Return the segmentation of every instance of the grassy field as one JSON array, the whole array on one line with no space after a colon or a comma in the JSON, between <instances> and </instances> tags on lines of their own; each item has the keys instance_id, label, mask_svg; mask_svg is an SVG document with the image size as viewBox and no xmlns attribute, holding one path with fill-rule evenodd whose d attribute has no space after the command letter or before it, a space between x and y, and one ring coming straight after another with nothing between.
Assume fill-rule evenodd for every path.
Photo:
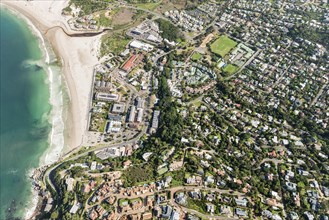
<instances>
[{"instance_id":1,"label":"grassy field","mask_svg":"<svg viewBox=\"0 0 329 220\"><path fill-rule=\"evenodd\" d=\"M110 18L105 16L105 12L102 12L100 15L99 19L98 17L98 22L100 26L105 27L109 27L111 25L112 21Z\"/></svg>"},{"instance_id":2,"label":"grassy field","mask_svg":"<svg viewBox=\"0 0 329 220\"><path fill-rule=\"evenodd\" d=\"M222 57L223 57L231 51L237 44L237 43L226 36L222 35L213 43L212 43L210 47L211 51L212 52L221 56Z\"/></svg>"},{"instance_id":3,"label":"grassy field","mask_svg":"<svg viewBox=\"0 0 329 220\"><path fill-rule=\"evenodd\" d=\"M202 58L202 55L200 53L196 52L192 55L191 59L194 61L197 61Z\"/></svg>"},{"instance_id":4,"label":"grassy field","mask_svg":"<svg viewBox=\"0 0 329 220\"><path fill-rule=\"evenodd\" d=\"M223 68L223 71L230 75L234 73L238 70L238 67L234 65L230 64L229 64Z\"/></svg>"},{"instance_id":5,"label":"grassy field","mask_svg":"<svg viewBox=\"0 0 329 220\"><path fill-rule=\"evenodd\" d=\"M139 8L152 11L156 9L161 3L161 1L157 2L145 3L136 4L135 6Z\"/></svg>"},{"instance_id":6,"label":"grassy field","mask_svg":"<svg viewBox=\"0 0 329 220\"><path fill-rule=\"evenodd\" d=\"M127 38L118 34L113 34L115 35L110 35L104 36L104 38L102 40L101 50L101 54L102 56L110 52L112 52L116 54L118 54L124 51L127 44L129 43L130 39Z\"/></svg>"}]
</instances>

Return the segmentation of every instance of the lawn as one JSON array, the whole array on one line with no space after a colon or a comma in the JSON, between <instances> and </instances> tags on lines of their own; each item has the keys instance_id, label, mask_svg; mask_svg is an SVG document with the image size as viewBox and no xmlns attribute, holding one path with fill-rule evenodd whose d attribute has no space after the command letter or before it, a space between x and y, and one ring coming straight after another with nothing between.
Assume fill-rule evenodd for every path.
<instances>
[{"instance_id":1,"label":"lawn","mask_svg":"<svg viewBox=\"0 0 329 220\"><path fill-rule=\"evenodd\" d=\"M222 57L223 57L231 51L237 44L237 43L226 36L222 35L213 43L212 43L210 47L211 51L212 52L221 56Z\"/></svg>"},{"instance_id":2,"label":"lawn","mask_svg":"<svg viewBox=\"0 0 329 220\"><path fill-rule=\"evenodd\" d=\"M194 61L197 61L202 58L202 55L200 53L196 52L192 55L191 59Z\"/></svg>"},{"instance_id":3,"label":"lawn","mask_svg":"<svg viewBox=\"0 0 329 220\"><path fill-rule=\"evenodd\" d=\"M238 70L238 67L234 65L230 64L226 65L223 69L223 71L230 75L234 73Z\"/></svg>"}]
</instances>

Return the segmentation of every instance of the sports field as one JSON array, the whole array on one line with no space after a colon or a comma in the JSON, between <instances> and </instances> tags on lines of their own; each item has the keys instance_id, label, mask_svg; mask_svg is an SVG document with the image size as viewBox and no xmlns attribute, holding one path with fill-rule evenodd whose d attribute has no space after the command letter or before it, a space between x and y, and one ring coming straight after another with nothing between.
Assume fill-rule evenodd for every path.
<instances>
[{"instance_id":1,"label":"sports field","mask_svg":"<svg viewBox=\"0 0 329 220\"><path fill-rule=\"evenodd\" d=\"M222 35L213 43L212 43L210 47L211 51L212 52L221 56L222 57L223 57L231 51L237 44L237 43L226 36Z\"/></svg>"},{"instance_id":2,"label":"sports field","mask_svg":"<svg viewBox=\"0 0 329 220\"><path fill-rule=\"evenodd\" d=\"M238 67L234 65L230 64L229 64L223 68L223 71L229 74L230 75L234 73L238 70Z\"/></svg>"}]
</instances>

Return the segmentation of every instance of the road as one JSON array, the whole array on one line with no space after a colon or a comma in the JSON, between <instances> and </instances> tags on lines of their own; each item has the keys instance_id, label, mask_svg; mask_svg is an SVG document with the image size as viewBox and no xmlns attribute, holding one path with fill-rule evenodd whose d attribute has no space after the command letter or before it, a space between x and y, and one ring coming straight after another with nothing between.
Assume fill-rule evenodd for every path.
<instances>
[{"instance_id":1,"label":"road","mask_svg":"<svg viewBox=\"0 0 329 220\"><path fill-rule=\"evenodd\" d=\"M165 56L174 51L175 50L171 50L163 54L161 54L155 58L155 60L153 62L153 66L155 66L157 62L161 57Z\"/></svg>"},{"instance_id":2,"label":"road","mask_svg":"<svg viewBox=\"0 0 329 220\"><path fill-rule=\"evenodd\" d=\"M102 201L108 198L112 196L116 197L116 203L118 203L120 199L132 199L141 198L145 199L146 197L151 196L157 193L161 193L170 191L171 196L169 202L171 205L176 207L184 212L188 212L202 217L206 219L238 219L236 218L230 218L226 216L220 216L208 215L204 214L192 209L189 209L180 205L176 203L174 197L175 193L179 192L180 191L185 191L206 190L212 192L222 193L233 195L242 196L246 197L243 193L237 192L230 193L231 190L225 190L214 188L210 188L202 186L179 186L177 187L169 188L158 190L153 191L155 192L149 192L142 194L129 196L120 194L119 195L115 194L109 196L104 198L103 200L96 203L90 206L86 203L85 210L96 205L101 204ZM131 214L144 212L145 208L144 206L142 209L134 210L127 212L123 213L121 213L126 215Z\"/></svg>"},{"instance_id":3,"label":"road","mask_svg":"<svg viewBox=\"0 0 329 220\"><path fill-rule=\"evenodd\" d=\"M211 219L228 220L235 220L240 218L235 217L237 218L231 218L226 216L222 216L208 215L204 214L192 209L189 209L185 207L180 206L176 203L175 202L171 205L177 206L176 207L178 206L182 211L186 213L190 213L198 216L204 218L202 219L207 219L211 220Z\"/></svg>"},{"instance_id":4,"label":"road","mask_svg":"<svg viewBox=\"0 0 329 220\"><path fill-rule=\"evenodd\" d=\"M315 103L316 103L318 99L322 94L325 88L328 84L328 82L324 84L321 88L316 96L312 101L310 105L311 108Z\"/></svg>"},{"instance_id":5,"label":"road","mask_svg":"<svg viewBox=\"0 0 329 220\"><path fill-rule=\"evenodd\" d=\"M55 170L63 163L69 161L75 160L79 158L80 157L85 156L89 153L94 151L98 151L103 150L109 148L114 148L127 145L136 143L146 132L147 128L148 127L144 126L142 131L134 138L128 141L126 141L119 143L106 146L102 145L101 146L93 147L79 154L72 156L70 155L73 153L68 154L61 158L59 162L53 167L49 168L45 173L43 177L43 183L46 185L47 180L53 190L57 192L58 192L55 185L52 181L50 177L51 173Z\"/></svg>"}]
</instances>

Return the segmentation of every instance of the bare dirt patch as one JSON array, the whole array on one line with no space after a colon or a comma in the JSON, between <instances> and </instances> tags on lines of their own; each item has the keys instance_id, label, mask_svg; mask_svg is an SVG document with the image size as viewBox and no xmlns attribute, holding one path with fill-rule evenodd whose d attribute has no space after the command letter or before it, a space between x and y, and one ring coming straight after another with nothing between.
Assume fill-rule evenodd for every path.
<instances>
[{"instance_id":1,"label":"bare dirt patch","mask_svg":"<svg viewBox=\"0 0 329 220\"><path fill-rule=\"evenodd\" d=\"M121 25L129 23L133 21L133 17L135 13L131 10L129 9L122 9L116 13L112 18L112 24L115 25Z\"/></svg>"},{"instance_id":2,"label":"bare dirt patch","mask_svg":"<svg viewBox=\"0 0 329 220\"><path fill-rule=\"evenodd\" d=\"M205 38L200 46L201 48L205 48L208 43L213 39L214 35L215 34L211 33L207 36L205 37L207 38Z\"/></svg>"}]
</instances>

